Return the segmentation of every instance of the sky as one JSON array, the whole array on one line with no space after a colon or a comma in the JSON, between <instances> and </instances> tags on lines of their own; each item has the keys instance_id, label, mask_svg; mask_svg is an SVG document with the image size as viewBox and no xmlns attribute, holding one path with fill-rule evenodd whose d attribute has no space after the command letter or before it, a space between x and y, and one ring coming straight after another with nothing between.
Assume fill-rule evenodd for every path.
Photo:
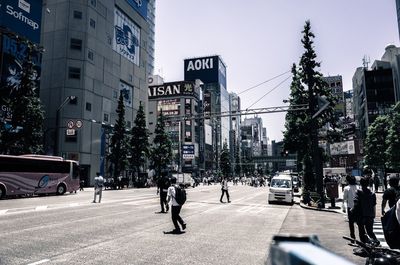
<instances>
[{"instance_id":1,"label":"sky","mask_svg":"<svg viewBox=\"0 0 400 265\"><path fill-rule=\"evenodd\" d=\"M283 74L291 69L293 63L298 64L304 50L301 43L302 33L306 20L310 20L312 32L315 34L314 47L321 66L318 70L325 76L341 75L343 79L343 87L345 91L352 89L352 78L357 67L362 67L364 55L371 60L369 65L381 58L387 45L392 44L399 46L399 38L395 0L246 0L156 0L155 57L155 73L163 77L165 82L180 81L184 79L184 59L214 55L220 55L227 67L227 91L239 94L241 101L241 108L262 108L284 106L283 100L289 99L291 78L289 73ZM269 114L260 114L269 139L279 141L283 139L285 112ZM241 92L281 74L283 75L258 87L243 93Z\"/></svg>"}]
</instances>

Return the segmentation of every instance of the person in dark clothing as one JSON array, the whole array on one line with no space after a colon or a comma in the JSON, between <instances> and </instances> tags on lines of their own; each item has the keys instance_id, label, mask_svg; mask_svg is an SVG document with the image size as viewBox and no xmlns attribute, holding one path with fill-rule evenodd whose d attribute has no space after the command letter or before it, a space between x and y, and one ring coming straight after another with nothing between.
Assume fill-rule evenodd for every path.
<instances>
[{"instance_id":1,"label":"person in dark clothing","mask_svg":"<svg viewBox=\"0 0 400 265\"><path fill-rule=\"evenodd\" d=\"M167 213L169 210L169 206L167 200L167 195L168 189L170 185L170 182L166 175L164 175L158 180L157 185L157 194L161 195L160 196L160 201L161 209L160 213Z\"/></svg>"},{"instance_id":2,"label":"person in dark clothing","mask_svg":"<svg viewBox=\"0 0 400 265\"><path fill-rule=\"evenodd\" d=\"M391 187L386 190L385 191L382 198L382 205L381 209L382 217L385 213L385 209L387 201L388 202L389 208L393 207L396 203L400 196L399 178L392 176L389 180L389 184L390 186Z\"/></svg>"},{"instance_id":3,"label":"person in dark clothing","mask_svg":"<svg viewBox=\"0 0 400 265\"><path fill-rule=\"evenodd\" d=\"M360 240L364 243L368 243L367 233L370 238L375 244L379 245L379 241L377 240L376 236L373 231L373 225L375 216L376 206L376 195L368 188L369 184L369 179L365 177L360 179L361 190L357 190L354 200L354 207L351 209L357 222L359 233Z\"/></svg>"},{"instance_id":4,"label":"person in dark clothing","mask_svg":"<svg viewBox=\"0 0 400 265\"><path fill-rule=\"evenodd\" d=\"M78 190L83 191L84 191L84 180L80 180L80 189Z\"/></svg>"}]
</instances>

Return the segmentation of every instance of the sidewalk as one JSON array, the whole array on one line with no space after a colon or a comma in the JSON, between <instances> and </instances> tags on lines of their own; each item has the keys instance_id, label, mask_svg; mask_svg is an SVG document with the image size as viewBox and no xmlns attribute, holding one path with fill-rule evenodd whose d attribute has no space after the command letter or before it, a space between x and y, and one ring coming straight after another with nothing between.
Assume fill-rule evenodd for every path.
<instances>
[{"instance_id":1,"label":"sidewalk","mask_svg":"<svg viewBox=\"0 0 400 265\"><path fill-rule=\"evenodd\" d=\"M299 193L295 194L295 200L296 204L299 204L302 208L311 210L322 211L330 212L335 213L347 215L345 211L344 213L342 209L343 205L343 193L341 188L339 185L338 192L339 197L335 199L335 208L333 208L332 209L330 200L325 201L325 208L319 208L315 205L309 206L308 205L303 203L302 200L301 195L302 191L300 189ZM380 216L381 210L381 205L383 192L382 188L384 187L380 186L378 191L376 194L377 199L376 212L376 217Z\"/></svg>"}]
</instances>

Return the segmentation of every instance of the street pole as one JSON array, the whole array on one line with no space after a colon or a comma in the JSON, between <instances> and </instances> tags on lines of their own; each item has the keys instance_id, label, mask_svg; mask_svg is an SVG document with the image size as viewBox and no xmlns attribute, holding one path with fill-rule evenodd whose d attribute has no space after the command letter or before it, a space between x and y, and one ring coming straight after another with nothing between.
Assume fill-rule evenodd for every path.
<instances>
[{"instance_id":1,"label":"street pole","mask_svg":"<svg viewBox=\"0 0 400 265\"><path fill-rule=\"evenodd\" d=\"M71 100L75 99L75 96L67 96L61 104L57 109L56 114L56 120L55 133L54 150L54 154L55 156L59 155L59 147L58 149L59 143L59 130L60 126L59 122L60 118L60 110Z\"/></svg>"}]
</instances>

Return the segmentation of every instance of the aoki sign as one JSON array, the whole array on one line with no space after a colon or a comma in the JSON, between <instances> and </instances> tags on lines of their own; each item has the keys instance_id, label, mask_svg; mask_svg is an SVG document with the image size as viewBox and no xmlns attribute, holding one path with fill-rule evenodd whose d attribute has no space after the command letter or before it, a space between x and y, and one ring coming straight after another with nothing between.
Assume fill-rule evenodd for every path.
<instances>
[{"instance_id":1,"label":"aoki sign","mask_svg":"<svg viewBox=\"0 0 400 265\"><path fill-rule=\"evenodd\" d=\"M139 55L140 33L140 28L119 10L116 7L114 15L114 31L113 50L114 50L126 58L133 63L139 66Z\"/></svg>"},{"instance_id":2,"label":"aoki sign","mask_svg":"<svg viewBox=\"0 0 400 265\"><path fill-rule=\"evenodd\" d=\"M187 65L186 71L195 71L201 70L212 69L214 68L213 57L209 57L211 58L203 58L189 61Z\"/></svg>"}]
</instances>

